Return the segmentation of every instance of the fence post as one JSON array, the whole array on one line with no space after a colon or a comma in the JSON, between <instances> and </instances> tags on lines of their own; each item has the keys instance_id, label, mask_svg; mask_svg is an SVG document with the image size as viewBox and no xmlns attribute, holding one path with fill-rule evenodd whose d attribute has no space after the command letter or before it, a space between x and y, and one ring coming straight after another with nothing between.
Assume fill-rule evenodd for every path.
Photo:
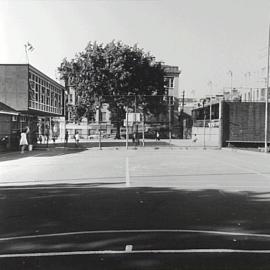
<instances>
[{"instance_id":1,"label":"fence post","mask_svg":"<svg viewBox=\"0 0 270 270\"><path fill-rule=\"evenodd\" d=\"M144 112L142 115L142 138L143 148L145 145L145 134L144 131L145 133L144 119Z\"/></svg>"},{"instance_id":2,"label":"fence post","mask_svg":"<svg viewBox=\"0 0 270 270\"><path fill-rule=\"evenodd\" d=\"M219 147L221 150L223 143L223 101L220 101L219 104Z\"/></svg>"},{"instance_id":3,"label":"fence post","mask_svg":"<svg viewBox=\"0 0 270 270\"><path fill-rule=\"evenodd\" d=\"M206 149L205 140L205 130L206 126L205 128L206 122L206 113L204 109L204 114L203 129L203 149Z\"/></svg>"},{"instance_id":4,"label":"fence post","mask_svg":"<svg viewBox=\"0 0 270 270\"><path fill-rule=\"evenodd\" d=\"M128 129L128 108L126 108L126 149L128 149L128 141L129 137L128 139L129 134Z\"/></svg>"}]
</instances>

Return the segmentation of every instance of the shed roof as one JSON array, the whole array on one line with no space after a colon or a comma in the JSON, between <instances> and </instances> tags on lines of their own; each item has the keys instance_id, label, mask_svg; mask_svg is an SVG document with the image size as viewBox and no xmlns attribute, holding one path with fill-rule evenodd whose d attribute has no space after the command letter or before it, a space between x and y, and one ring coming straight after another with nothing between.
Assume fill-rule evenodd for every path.
<instances>
[{"instance_id":1,"label":"shed roof","mask_svg":"<svg viewBox=\"0 0 270 270\"><path fill-rule=\"evenodd\" d=\"M1 102L0 103L0 114L5 114L18 115L18 112L14 109L5 104Z\"/></svg>"}]
</instances>

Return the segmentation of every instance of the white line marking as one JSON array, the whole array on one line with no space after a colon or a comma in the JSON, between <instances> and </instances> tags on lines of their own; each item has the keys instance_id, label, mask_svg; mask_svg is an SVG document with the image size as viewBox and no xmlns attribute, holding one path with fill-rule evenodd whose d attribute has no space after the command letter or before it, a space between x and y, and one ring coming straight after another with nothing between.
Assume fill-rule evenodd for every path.
<instances>
[{"instance_id":1,"label":"white line marking","mask_svg":"<svg viewBox=\"0 0 270 270\"><path fill-rule=\"evenodd\" d=\"M235 164L237 163L229 162L224 160L220 160L220 158L216 157L217 156L216 155L211 153L209 156L210 156L216 160L220 161L219 162L235 168L238 169L247 171L248 173L257 175L262 177L265 178L269 179L270 175L267 173L263 173L257 170L251 169L241 165ZM230 161L234 160L235 162L239 162L239 159L231 157L230 156ZM214 155L215 157L213 157Z\"/></svg>"},{"instance_id":2,"label":"white line marking","mask_svg":"<svg viewBox=\"0 0 270 270\"><path fill-rule=\"evenodd\" d=\"M270 254L270 250L245 250L223 249L183 249L181 250L134 250L130 252L122 251L107 250L101 251L78 251L56 252L33 253L6 254L2 254L1 253L0 258L9 258L32 257L42 257L61 256L82 255L98 255L117 254L121 255L128 254L161 254L161 253L165 254L172 253L170 254L189 253L237 253L260 254Z\"/></svg>"},{"instance_id":3,"label":"white line marking","mask_svg":"<svg viewBox=\"0 0 270 270\"><path fill-rule=\"evenodd\" d=\"M171 229L173 230L167 229L162 229L158 230L110 230L90 231L68 232L64 233L44 234L34 235L22 236L8 237L4 238L0 238L0 241L4 241L17 240L26 239L43 238L50 237L69 236L76 235L97 234L108 234L129 233L196 233L217 235L236 236L244 236L260 238L270 238L270 234L257 234L253 233L235 232L218 231L202 230L194 230Z\"/></svg>"}]
</instances>

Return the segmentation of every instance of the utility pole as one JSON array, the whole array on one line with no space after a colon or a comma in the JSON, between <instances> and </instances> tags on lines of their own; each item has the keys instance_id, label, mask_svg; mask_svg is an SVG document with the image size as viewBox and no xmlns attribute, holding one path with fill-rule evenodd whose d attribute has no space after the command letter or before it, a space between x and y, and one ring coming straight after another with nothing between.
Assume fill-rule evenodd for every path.
<instances>
[{"instance_id":1,"label":"utility pole","mask_svg":"<svg viewBox=\"0 0 270 270\"><path fill-rule=\"evenodd\" d=\"M168 92L168 98L169 112L169 143L171 146L171 96L169 94L169 90Z\"/></svg>"},{"instance_id":2,"label":"utility pole","mask_svg":"<svg viewBox=\"0 0 270 270\"><path fill-rule=\"evenodd\" d=\"M184 109L185 95L185 90L183 90L182 101L182 110L184 113Z\"/></svg>"},{"instance_id":3,"label":"utility pole","mask_svg":"<svg viewBox=\"0 0 270 270\"><path fill-rule=\"evenodd\" d=\"M98 106L96 107L98 111L98 118L97 116L98 124L99 140L99 150L102 150L101 143L101 127L100 123L101 119L100 115L101 111L101 103L99 99L98 104Z\"/></svg>"},{"instance_id":4,"label":"utility pole","mask_svg":"<svg viewBox=\"0 0 270 270\"><path fill-rule=\"evenodd\" d=\"M270 23L269 25L268 42L268 48L267 65L267 69L266 86L265 103L265 152L268 152L268 97L269 79L269 66L270 44Z\"/></svg>"},{"instance_id":5,"label":"utility pole","mask_svg":"<svg viewBox=\"0 0 270 270\"><path fill-rule=\"evenodd\" d=\"M185 138L184 134L185 136L186 123L184 117L184 110L185 96L185 90L183 90L182 99L182 113L181 117L182 115L182 120L183 134L182 133L183 139L185 139Z\"/></svg>"},{"instance_id":6,"label":"utility pole","mask_svg":"<svg viewBox=\"0 0 270 270\"><path fill-rule=\"evenodd\" d=\"M210 107L209 118L210 124L209 129L210 137L211 135L212 120L212 85L213 85L212 81L209 82L210 90Z\"/></svg>"},{"instance_id":7,"label":"utility pole","mask_svg":"<svg viewBox=\"0 0 270 270\"><path fill-rule=\"evenodd\" d=\"M126 107L126 149L128 149L128 138L129 140L128 136L129 138L128 124L128 107Z\"/></svg>"},{"instance_id":8,"label":"utility pole","mask_svg":"<svg viewBox=\"0 0 270 270\"><path fill-rule=\"evenodd\" d=\"M205 103L206 100L204 98L203 103L203 111L204 115L203 124L203 147L204 151L206 149L205 145L206 147L205 138L205 132L206 118Z\"/></svg>"},{"instance_id":9,"label":"utility pole","mask_svg":"<svg viewBox=\"0 0 270 270\"><path fill-rule=\"evenodd\" d=\"M134 129L134 125L135 125L135 147L138 139L138 127L137 120L135 117L135 123L134 122L133 128ZM137 97L135 94L135 99L134 110L135 116L136 118L137 108ZM133 130L133 131L134 134L134 130Z\"/></svg>"}]
</instances>

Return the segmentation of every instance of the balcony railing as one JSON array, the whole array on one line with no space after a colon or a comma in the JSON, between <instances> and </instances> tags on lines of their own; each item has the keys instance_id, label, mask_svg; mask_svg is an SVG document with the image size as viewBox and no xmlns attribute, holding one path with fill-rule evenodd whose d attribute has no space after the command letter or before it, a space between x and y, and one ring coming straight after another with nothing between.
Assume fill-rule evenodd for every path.
<instances>
[{"instance_id":1,"label":"balcony railing","mask_svg":"<svg viewBox=\"0 0 270 270\"><path fill-rule=\"evenodd\" d=\"M55 114L62 115L62 108L59 108L52 106L40 103L36 101L29 101L29 109L37 110L42 112L51 113Z\"/></svg>"}]
</instances>

